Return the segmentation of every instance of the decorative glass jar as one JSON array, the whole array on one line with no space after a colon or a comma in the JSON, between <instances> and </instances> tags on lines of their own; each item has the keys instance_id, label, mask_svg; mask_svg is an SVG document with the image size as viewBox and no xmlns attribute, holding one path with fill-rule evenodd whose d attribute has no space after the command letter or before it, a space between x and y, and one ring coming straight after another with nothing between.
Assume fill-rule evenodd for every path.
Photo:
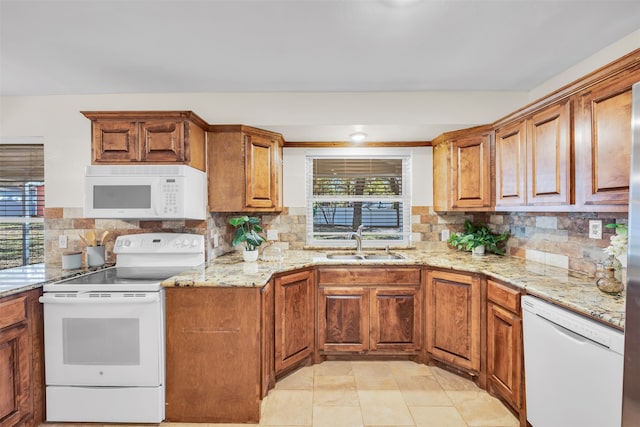
<instances>
[{"instance_id":1,"label":"decorative glass jar","mask_svg":"<svg viewBox=\"0 0 640 427\"><path fill-rule=\"evenodd\" d=\"M596 283L599 290L602 292L612 295L619 295L623 291L624 287L623 283L615 278L617 260L613 256L603 262L603 266L602 277L598 279Z\"/></svg>"}]
</instances>

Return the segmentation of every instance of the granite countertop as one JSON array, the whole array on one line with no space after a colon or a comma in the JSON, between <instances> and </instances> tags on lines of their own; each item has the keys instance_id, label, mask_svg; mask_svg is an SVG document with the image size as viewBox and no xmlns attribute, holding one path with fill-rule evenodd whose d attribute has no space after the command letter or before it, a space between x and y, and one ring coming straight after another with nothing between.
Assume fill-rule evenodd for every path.
<instances>
[{"instance_id":1,"label":"granite countertop","mask_svg":"<svg viewBox=\"0 0 640 427\"><path fill-rule=\"evenodd\" d=\"M527 293L568 308L619 329L623 329L625 316L625 296L612 296L604 294L597 289L594 277L517 258L488 255L477 257L465 252L444 249L440 251L407 250L394 252L402 255L403 259L397 260L357 261L330 260L325 257L328 251L310 250L284 251L284 260L280 262L266 262L244 263L240 252L234 252L212 260L198 268L173 277L162 282L165 287L187 287L191 286L212 287L262 287L267 284L273 275L320 265L372 265L425 266L471 273L479 273L524 289ZM41 287L47 283L61 280L96 270L96 268L85 268L74 270L62 270L61 265L38 264L0 271L0 298L24 291Z\"/></svg>"},{"instance_id":2,"label":"granite countertop","mask_svg":"<svg viewBox=\"0 0 640 427\"><path fill-rule=\"evenodd\" d=\"M389 265L402 266L413 265L455 270L460 272L479 273L523 289L530 294L565 307L619 329L623 329L625 313L625 296L613 296L604 294L597 289L594 277L559 268L511 257L502 257L494 255L473 256L469 253L446 249L441 251L429 251L411 250L394 252L402 255L404 259L398 260L356 261L328 260L325 254L337 251L284 251L284 260L280 262L266 262L244 263L240 252L234 252L212 260L198 269L170 278L161 284L166 287L200 286L205 287L264 287L273 275L312 266L325 265Z\"/></svg>"},{"instance_id":3,"label":"granite countertop","mask_svg":"<svg viewBox=\"0 0 640 427\"><path fill-rule=\"evenodd\" d=\"M71 270L63 270L60 264L47 264L42 263L0 270L0 298L21 292L33 289L40 288L45 284L58 281L94 271L106 267L90 268L83 268Z\"/></svg>"}]
</instances>

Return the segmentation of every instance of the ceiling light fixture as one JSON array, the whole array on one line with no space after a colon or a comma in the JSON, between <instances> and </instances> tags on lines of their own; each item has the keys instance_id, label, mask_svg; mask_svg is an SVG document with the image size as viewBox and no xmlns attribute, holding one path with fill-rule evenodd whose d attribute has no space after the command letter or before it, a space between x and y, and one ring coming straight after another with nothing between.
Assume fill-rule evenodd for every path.
<instances>
[{"instance_id":1,"label":"ceiling light fixture","mask_svg":"<svg viewBox=\"0 0 640 427\"><path fill-rule=\"evenodd\" d=\"M350 135L350 139L354 142L358 142L356 143L362 142L366 139L368 135L366 133L362 132L355 132L351 134Z\"/></svg>"}]
</instances>

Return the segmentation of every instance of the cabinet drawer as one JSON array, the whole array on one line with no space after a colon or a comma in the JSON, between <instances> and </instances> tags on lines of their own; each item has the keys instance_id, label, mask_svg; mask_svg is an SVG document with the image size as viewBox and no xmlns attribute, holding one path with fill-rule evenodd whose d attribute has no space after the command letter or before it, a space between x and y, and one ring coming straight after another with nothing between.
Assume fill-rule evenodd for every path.
<instances>
[{"instance_id":1,"label":"cabinet drawer","mask_svg":"<svg viewBox=\"0 0 640 427\"><path fill-rule=\"evenodd\" d=\"M318 274L318 280L320 285L375 285L379 284L390 285L420 285L420 269L412 268L365 267L338 267L336 268L320 268Z\"/></svg>"},{"instance_id":2,"label":"cabinet drawer","mask_svg":"<svg viewBox=\"0 0 640 427\"><path fill-rule=\"evenodd\" d=\"M0 300L0 329L21 322L26 319L26 296L22 296L17 298L13 298L8 300Z\"/></svg>"},{"instance_id":3,"label":"cabinet drawer","mask_svg":"<svg viewBox=\"0 0 640 427\"><path fill-rule=\"evenodd\" d=\"M488 280L487 285L487 291L488 299L493 302L506 309L511 311L516 314L520 314L520 293L519 291L491 280Z\"/></svg>"}]
</instances>

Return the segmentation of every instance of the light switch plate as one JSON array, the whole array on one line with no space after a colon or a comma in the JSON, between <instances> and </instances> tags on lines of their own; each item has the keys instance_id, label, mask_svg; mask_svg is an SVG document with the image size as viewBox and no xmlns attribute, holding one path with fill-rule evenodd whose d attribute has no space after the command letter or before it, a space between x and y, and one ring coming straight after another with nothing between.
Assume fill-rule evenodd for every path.
<instances>
[{"instance_id":1,"label":"light switch plate","mask_svg":"<svg viewBox=\"0 0 640 427\"><path fill-rule=\"evenodd\" d=\"M66 249L68 246L68 240L66 235L60 235L59 238L59 248L64 249Z\"/></svg>"},{"instance_id":2,"label":"light switch plate","mask_svg":"<svg viewBox=\"0 0 640 427\"><path fill-rule=\"evenodd\" d=\"M441 241L446 241L449 239L450 235L450 230L446 229L441 231Z\"/></svg>"},{"instance_id":3,"label":"light switch plate","mask_svg":"<svg viewBox=\"0 0 640 427\"><path fill-rule=\"evenodd\" d=\"M272 241L277 241L279 237L278 230L273 229L269 229L268 231L267 229L267 240Z\"/></svg>"},{"instance_id":4,"label":"light switch plate","mask_svg":"<svg viewBox=\"0 0 640 427\"><path fill-rule=\"evenodd\" d=\"M602 220L589 220L589 238L594 239L602 239Z\"/></svg>"}]
</instances>

